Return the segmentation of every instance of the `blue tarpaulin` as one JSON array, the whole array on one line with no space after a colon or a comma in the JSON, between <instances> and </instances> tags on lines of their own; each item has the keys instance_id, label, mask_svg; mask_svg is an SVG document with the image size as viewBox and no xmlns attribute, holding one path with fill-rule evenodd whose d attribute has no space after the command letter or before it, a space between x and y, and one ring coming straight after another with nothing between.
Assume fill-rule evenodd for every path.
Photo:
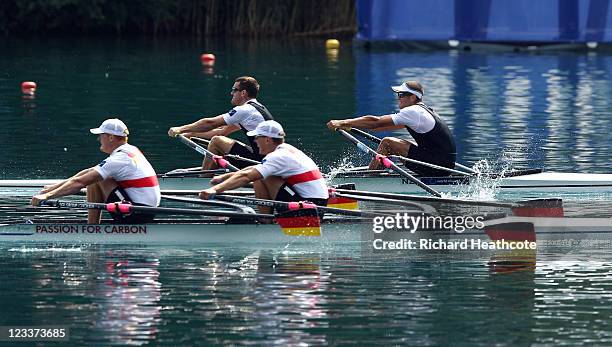
<instances>
[{"instance_id":1,"label":"blue tarpaulin","mask_svg":"<svg viewBox=\"0 0 612 347\"><path fill-rule=\"evenodd\" d=\"M612 24L607 23L611 9L609 5L610 0L435 0L420 1L400 0L357 0L358 26L357 40L369 42L384 41L440 41L453 40L478 42L551 43L612 42Z\"/></svg>"}]
</instances>

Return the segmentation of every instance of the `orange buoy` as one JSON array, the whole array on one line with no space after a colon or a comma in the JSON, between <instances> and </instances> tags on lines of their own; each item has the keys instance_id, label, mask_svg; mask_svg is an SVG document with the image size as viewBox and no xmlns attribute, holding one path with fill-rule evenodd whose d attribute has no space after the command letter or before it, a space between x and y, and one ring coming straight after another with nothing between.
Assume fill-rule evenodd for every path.
<instances>
[{"instance_id":1,"label":"orange buoy","mask_svg":"<svg viewBox=\"0 0 612 347\"><path fill-rule=\"evenodd\" d=\"M21 85L21 90L23 94L34 95L36 91L37 85L35 82L29 81L23 81Z\"/></svg>"},{"instance_id":2,"label":"orange buoy","mask_svg":"<svg viewBox=\"0 0 612 347\"><path fill-rule=\"evenodd\" d=\"M200 58L203 65L210 66L214 65L215 61L216 58L214 54L208 53L203 53Z\"/></svg>"}]
</instances>

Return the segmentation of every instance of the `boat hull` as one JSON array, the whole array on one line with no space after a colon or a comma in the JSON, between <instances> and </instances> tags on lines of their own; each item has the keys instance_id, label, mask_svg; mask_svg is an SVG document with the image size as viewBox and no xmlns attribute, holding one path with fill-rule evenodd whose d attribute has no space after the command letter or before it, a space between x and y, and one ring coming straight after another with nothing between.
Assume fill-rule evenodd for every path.
<instances>
[{"instance_id":1,"label":"boat hull","mask_svg":"<svg viewBox=\"0 0 612 347\"><path fill-rule=\"evenodd\" d=\"M56 242L78 244L120 244L124 243L153 244L231 244L235 245L246 244L305 244L352 243L360 242L361 234L371 229L371 225L364 223L342 223L334 224L328 223L322 226L321 236L300 236L286 235L278 225L252 224L196 223L159 223L143 225L131 225L111 224L91 225L79 223L50 223L20 224L0 224L0 242L17 242L21 243L36 242Z\"/></svg>"},{"instance_id":2,"label":"boat hull","mask_svg":"<svg viewBox=\"0 0 612 347\"><path fill-rule=\"evenodd\" d=\"M585 174L545 172L520 176L495 179L484 179L477 183L478 179L454 176L440 177L424 177L419 180L440 192L451 193L467 192L481 188L494 189L506 193L531 193L535 192L548 193L559 193L563 192L589 194L607 192L612 192L612 174ZM338 184L355 183L358 190L408 194L423 193L422 189L408 179L393 175L381 175L377 176L336 176L331 180L331 184Z\"/></svg>"},{"instance_id":3,"label":"boat hull","mask_svg":"<svg viewBox=\"0 0 612 347\"><path fill-rule=\"evenodd\" d=\"M477 178L470 178L459 176L433 177L421 177L421 181L439 192L461 193L481 188L494 189L506 193L516 192L521 193L578 193L583 194L612 193L612 174L590 174L547 172L540 172L531 174L493 179L487 177ZM332 185L354 183L358 190L408 194L425 193L422 189L407 179L394 174L385 173L373 175L369 174L362 175L351 173L337 174L327 180ZM168 177L160 176L159 181L162 190L201 190L210 186L210 178L188 177ZM52 184L59 180L0 180L0 192L34 192L45 185Z\"/></svg>"},{"instance_id":4,"label":"boat hull","mask_svg":"<svg viewBox=\"0 0 612 347\"><path fill-rule=\"evenodd\" d=\"M612 247L612 218L575 218L506 216L485 221L484 228L474 228L459 232L447 230L432 230L412 232L387 231L381 234L374 233L372 222L367 220L353 221L347 220L323 223L320 236L297 236L285 234L277 224L228 224L221 222L188 223L179 221L154 223L145 225L130 225L112 224L90 225L82 223L70 223L44 222L13 224L0 224L0 242L12 242L20 244L35 243L108 244L190 244L213 245L220 244L236 246L245 245L294 245L303 244L323 246L340 245L362 245L371 250L374 239L397 240L410 239L417 242L421 239L444 239L449 240L478 239L488 241L492 239L491 228L495 230L505 230L501 237L510 240L518 236L522 237L531 232L538 249L559 246L587 247L597 241L606 241L607 248ZM548 241L559 241L552 244Z\"/></svg>"}]
</instances>

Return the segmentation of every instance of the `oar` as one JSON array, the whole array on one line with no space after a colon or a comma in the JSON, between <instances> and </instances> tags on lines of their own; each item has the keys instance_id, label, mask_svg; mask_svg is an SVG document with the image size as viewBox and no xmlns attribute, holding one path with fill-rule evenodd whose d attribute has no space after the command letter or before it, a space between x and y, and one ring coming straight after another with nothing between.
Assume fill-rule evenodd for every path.
<instances>
[{"instance_id":1,"label":"oar","mask_svg":"<svg viewBox=\"0 0 612 347\"><path fill-rule=\"evenodd\" d=\"M477 174L477 172L471 168L456 162L455 161L455 166L467 171L468 172L472 174Z\"/></svg>"},{"instance_id":2,"label":"oar","mask_svg":"<svg viewBox=\"0 0 612 347\"><path fill-rule=\"evenodd\" d=\"M201 190L185 189L165 189L161 191L162 195L177 195L181 196L190 195L196 195L200 194ZM247 196L251 196L255 195L255 190L228 190L222 194L228 195Z\"/></svg>"},{"instance_id":3,"label":"oar","mask_svg":"<svg viewBox=\"0 0 612 347\"><path fill-rule=\"evenodd\" d=\"M187 196L195 195L197 196L202 191L200 190L161 190L161 194L164 195ZM255 194L253 190L230 190L232 191L228 191L224 192L225 195L248 196L252 196Z\"/></svg>"},{"instance_id":4,"label":"oar","mask_svg":"<svg viewBox=\"0 0 612 347\"><path fill-rule=\"evenodd\" d=\"M261 164L261 162L259 161L244 157L238 155L228 154L227 154L223 156L225 158L233 160L238 160L242 161L247 162L254 165Z\"/></svg>"},{"instance_id":5,"label":"oar","mask_svg":"<svg viewBox=\"0 0 612 347\"><path fill-rule=\"evenodd\" d=\"M219 207L230 208L239 211L243 213L255 213L255 211L250 207L228 202L223 201L203 200L201 199L187 198L175 196L162 195L161 198L166 200L187 203L203 205Z\"/></svg>"},{"instance_id":6,"label":"oar","mask_svg":"<svg viewBox=\"0 0 612 347\"><path fill-rule=\"evenodd\" d=\"M342 193L334 192L334 197L343 197L360 201L378 202L376 203L395 205L411 207L423 212L427 214L436 214L436 209L428 204L423 204L413 201L402 200L361 195L344 194Z\"/></svg>"},{"instance_id":7,"label":"oar","mask_svg":"<svg viewBox=\"0 0 612 347\"><path fill-rule=\"evenodd\" d=\"M457 170L437 165L417 160L409 158L399 155L391 155L388 157L392 158L397 159L411 163L417 164L423 166L425 166L439 170L466 176L472 176L472 174L467 172Z\"/></svg>"},{"instance_id":8,"label":"oar","mask_svg":"<svg viewBox=\"0 0 612 347\"><path fill-rule=\"evenodd\" d=\"M205 175L203 174L210 175L216 175L223 174L229 171L225 169L218 169L204 170L200 167L194 167L196 168L175 169L160 175L157 177L165 177L184 176Z\"/></svg>"},{"instance_id":9,"label":"oar","mask_svg":"<svg viewBox=\"0 0 612 347\"><path fill-rule=\"evenodd\" d=\"M285 202L272 200L253 198L232 196L215 194L212 199L214 199L248 205L262 206L285 209L292 210L297 210L301 209L314 208L320 211L334 214L363 217L369 217L373 218L384 214L378 213L374 213L357 210L350 210L320 206L307 202Z\"/></svg>"},{"instance_id":10,"label":"oar","mask_svg":"<svg viewBox=\"0 0 612 347\"><path fill-rule=\"evenodd\" d=\"M211 152L207 149L199 145L181 134L178 134L176 137L184 144L188 146L196 151L201 154L209 157L218 165L223 168L226 168L232 171L239 171L239 169L235 166L230 163L221 156L219 156Z\"/></svg>"},{"instance_id":11,"label":"oar","mask_svg":"<svg viewBox=\"0 0 612 347\"><path fill-rule=\"evenodd\" d=\"M257 164L261 163L259 161L233 154L227 154L222 157L229 159L239 160L243 161L248 162L252 164ZM191 140L197 144L202 145L207 147L210 142L210 140L204 138L196 137L195 136L190 138Z\"/></svg>"},{"instance_id":12,"label":"oar","mask_svg":"<svg viewBox=\"0 0 612 347\"><path fill-rule=\"evenodd\" d=\"M257 214L233 212L221 211L207 211L194 209L168 208L139 206L123 203L98 203L52 200L40 201L40 206L46 206L72 208L80 208L106 210L110 212L129 213L161 213L214 216L255 220L259 221L263 219L275 220L283 233L289 236L321 236L321 225L315 209L309 209L289 211L275 215L267 214Z\"/></svg>"},{"instance_id":13,"label":"oar","mask_svg":"<svg viewBox=\"0 0 612 347\"><path fill-rule=\"evenodd\" d=\"M369 133L359 129L355 128L351 128L349 131L354 134L361 136L375 143L379 144L379 143L383 140Z\"/></svg>"},{"instance_id":14,"label":"oar","mask_svg":"<svg viewBox=\"0 0 612 347\"><path fill-rule=\"evenodd\" d=\"M47 206L65 208L79 208L103 210L114 213L120 213L124 214L135 213L170 214L198 215L205 216L232 217L250 219L254 220L263 218L272 219L276 217L271 214L258 214L235 212L194 209L155 207L141 206L137 206L126 203L99 203L72 201L53 200L45 200L40 202L40 206Z\"/></svg>"},{"instance_id":15,"label":"oar","mask_svg":"<svg viewBox=\"0 0 612 347\"><path fill-rule=\"evenodd\" d=\"M414 163L438 169L447 171L461 174L465 175L467 173L447 168L436 166L432 164L427 163L408 158L397 156L404 160ZM354 134L359 135L375 143L379 144L383 140L369 133L359 129L351 128L350 132ZM466 171L470 174L476 174L476 171L466 166L459 163L455 162L455 166Z\"/></svg>"},{"instance_id":16,"label":"oar","mask_svg":"<svg viewBox=\"0 0 612 347\"><path fill-rule=\"evenodd\" d=\"M418 195L398 194L377 192L353 190L331 188L330 191L333 195L334 192L356 196L365 196L382 198L394 200L405 201L437 202L438 203L450 203L468 205L481 206L502 207L509 208L516 207L516 204L512 203L489 201L479 201L463 199L449 198L435 197Z\"/></svg>"},{"instance_id":17,"label":"oar","mask_svg":"<svg viewBox=\"0 0 612 347\"><path fill-rule=\"evenodd\" d=\"M200 145L207 146L209 145L210 141L209 139L193 136L191 138L192 142L193 141Z\"/></svg>"},{"instance_id":18,"label":"oar","mask_svg":"<svg viewBox=\"0 0 612 347\"><path fill-rule=\"evenodd\" d=\"M465 205L492 207L510 208L518 216L541 217L562 217L564 213L563 208L563 201L559 198L546 198L526 200L514 202L478 201L464 199L446 198L401 194L384 193L332 188L330 194L340 193L349 195L356 199L359 196L365 196L382 198L391 200L390 203L394 200L415 201L432 202Z\"/></svg>"},{"instance_id":19,"label":"oar","mask_svg":"<svg viewBox=\"0 0 612 347\"><path fill-rule=\"evenodd\" d=\"M367 146L344 130L339 128L338 127L337 131L356 146L359 149L364 152L369 154L377 160L378 160L386 167L391 169L431 194L438 197L441 197L441 194L416 178L398 166L385 156L379 154L371 148Z\"/></svg>"}]
</instances>

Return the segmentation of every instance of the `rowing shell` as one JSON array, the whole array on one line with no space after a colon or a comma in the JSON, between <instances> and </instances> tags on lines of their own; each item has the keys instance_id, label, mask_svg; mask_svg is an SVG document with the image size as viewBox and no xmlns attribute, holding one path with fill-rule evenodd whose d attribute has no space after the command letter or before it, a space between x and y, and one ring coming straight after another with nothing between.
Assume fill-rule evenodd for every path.
<instances>
[{"instance_id":1,"label":"rowing shell","mask_svg":"<svg viewBox=\"0 0 612 347\"><path fill-rule=\"evenodd\" d=\"M35 242L55 242L77 244L104 244L113 243L162 244L249 245L266 244L285 245L306 244L326 247L334 245L364 245L369 248L375 239L395 240L412 239L418 244L422 239L433 240L493 240L502 238L507 240L528 239L536 241L538 249L558 246L581 247L612 247L612 218L596 218L568 217L563 218L506 216L485 221L484 227L467 229L460 232L449 230L420 230L414 233L393 231L380 234L374 232L372 220L349 218L328 218L323 221L320 236L298 236L284 234L277 224L229 224L223 220L207 220L196 222L185 220L169 220L143 225L132 225L110 224L91 225L80 222L59 222L55 220L41 220L28 223L0 224L0 242L16 242L20 244Z\"/></svg>"},{"instance_id":2,"label":"rowing shell","mask_svg":"<svg viewBox=\"0 0 612 347\"><path fill-rule=\"evenodd\" d=\"M495 188L505 193L520 192L539 192L546 193L577 192L587 194L591 193L612 192L612 174L563 173L559 172L542 172L538 170L525 170L507 174L505 178L497 175L465 176L454 175L442 177L416 177L422 182L440 192L464 192L469 189L484 188ZM334 184L355 183L358 190L414 194L423 192L420 188L408 180L392 173L360 171L346 171L336 175L330 180Z\"/></svg>"},{"instance_id":3,"label":"rowing shell","mask_svg":"<svg viewBox=\"0 0 612 347\"><path fill-rule=\"evenodd\" d=\"M442 177L417 177L424 183L441 192L454 192L459 193L474 188L499 188L503 193L510 192L522 192L561 193L565 192L587 194L606 192L612 192L612 174L565 173L557 172L542 172L538 170L525 170L511 173L504 177L498 177L494 175L486 175L471 177L455 175ZM410 181L395 174L383 171L351 170L328 175L328 183L332 185L348 183L355 183L357 190L408 194L423 193L422 189ZM169 176L159 175L159 181L162 190L201 190L210 186L210 178L204 178L189 176ZM59 182L59 180L50 180L39 179L35 180L0 180L0 191L31 191L47 185Z\"/></svg>"},{"instance_id":4,"label":"rowing shell","mask_svg":"<svg viewBox=\"0 0 612 347\"><path fill-rule=\"evenodd\" d=\"M56 242L105 244L110 243L173 244L261 244L283 244L306 243L310 244L351 243L359 242L361 233L371 232L371 223L353 219L345 219L322 223L321 236L299 236L285 234L277 224L228 224L221 220L212 220L195 222L178 220L139 225L103 224L91 225L80 222L76 223L52 221L36 221L32 223L6 224L0 224L0 242Z\"/></svg>"}]
</instances>

